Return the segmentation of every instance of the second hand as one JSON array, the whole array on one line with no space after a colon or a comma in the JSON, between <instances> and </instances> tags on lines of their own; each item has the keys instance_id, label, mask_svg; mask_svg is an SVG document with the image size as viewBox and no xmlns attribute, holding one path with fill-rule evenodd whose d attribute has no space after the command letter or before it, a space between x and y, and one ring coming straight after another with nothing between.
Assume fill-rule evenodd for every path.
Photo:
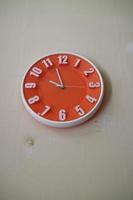
<instances>
[{"instance_id":1,"label":"second hand","mask_svg":"<svg viewBox=\"0 0 133 200\"><path fill-rule=\"evenodd\" d=\"M79 86L69 85L65 85L65 87L76 88L86 88L83 86Z\"/></svg>"}]
</instances>

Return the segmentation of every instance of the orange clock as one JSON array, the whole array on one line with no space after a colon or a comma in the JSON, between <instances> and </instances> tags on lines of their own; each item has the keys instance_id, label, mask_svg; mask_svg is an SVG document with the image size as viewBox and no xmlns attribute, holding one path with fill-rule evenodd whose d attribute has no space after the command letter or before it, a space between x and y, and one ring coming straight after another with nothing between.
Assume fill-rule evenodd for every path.
<instances>
[{"instance_id":1,"label":"orange clock","mask_svg":"<svg viewBox=\"0 0 133 200\"><path fill-rule=\"evenodd\" d=\"M21 90L21 94L23 102L27 110L35 119L44 124L56 127L68 127L77 125L82 123L90 118L98 109L101 103L103 98L104 88L103 80L101 75L99 71L94 64L87 59L79 55L65 52L66 53L57 53L46 56L41 59L31 66L25 74L22 81Z\"/></svg>"}]
</instances>

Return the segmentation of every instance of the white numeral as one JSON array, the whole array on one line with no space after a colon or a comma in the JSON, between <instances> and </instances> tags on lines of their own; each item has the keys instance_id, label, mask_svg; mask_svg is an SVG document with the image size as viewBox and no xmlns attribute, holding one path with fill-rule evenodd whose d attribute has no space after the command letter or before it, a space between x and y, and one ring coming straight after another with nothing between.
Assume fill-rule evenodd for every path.
<instances>
[{"instance_id":1,"label":"white numeral","mask_svg":"<svg viewBox=\"0 0 133 200\"><path fill-rule=\"evenodd\" d=\"M46 67L47 68L51 67L49 66L53 66L53 65L52 61L48 58L42 61L42 62Z\"/></svg>"},{"instance_id":2,"label":"white numeral","mask_svg":"<svg viewBox=\"0 0 133 200\"><path fill-rule=\"evenodd\" d=\"M90 88L96 88L100 87L100 83L98 82L90 82L89 85Z\"/></svg>"},{"instance_id":3,"label":"white numeral","mask_svg":"<svg viewBox=\"0 0 133 200\"><path fill-rule=\"evenodd\" d=\"M75 108L76 112L81 116L82 116L86 113L85 112L81 106L79 105L78 104Z\"/></svg>"},{"instance_id":4,"label":"white numeral","mask_svg":"<svg viewBox=\"0 0 133 200\"><path fill-rule=\"evenodd\" d=\"M36 87L36 83L28 82L30 83L25 83L25 88L35 88Z\"/></svg>"},{"instance_id":5,"label":"white numeral","mask_svg":"<svg viewBox=\"0 0 133 200\"><path fill-rule=\"evenodd\" d=\"M35 68L34 66L30 72L30 76L31 75L38 77L39 77L39 76L42 72L42 70L36 67Z\"/></svg>"},{"instance_id":6,"label":"white numeral","mask_svg":"<svg viewBox=\"0 0 133 200\"><path fill-rule=\"evenodd\" d=\"M28 103L31 104L32 104L39 101L39 96L35 96L31 97L29 100L28 98Z\"/></svg>"},{"instance_id":7,"label":"white numeral","mask_svg":"<svg viewBox=\"0 0 133 200\"><path fill-rule=\"evenodd\" d=\"M94 97L87 95L86 98L90 103L93 103L97 101L98 100Z\"/></svg>"},{"instance_id":8,"label":"white numeral","mask_svg":"<svg viewBox=\"0 0 133 200\"><path fill-rule=\"evenodd\" d=\"M45 104L45 109L44 110L41 114L41 116L46 115L44 114L48 113L51 108L50 106L46 105Z\"/></svg>"},{"instance_id":9,"label":"white numeral","mask_svg":"<svg viewBox=\"0 0 133 200\"><path fill-rule=\"evenodd\" d=\"M90 68L89 70L84 71L84 75L87 76L90 74L92 74L94 72L94 68Z\"/></svg>"},{"instance_id":10,"label":"white numeral","mask_svg":"<svg viewBox=\"0 0 133 200\"><path fill-rule=\"evenodd\" d=\"M66 118L66 111L63 109L62 108L59 112L59 120L64 121Z\"/></svg>"},{"instance_id":11,"label":"white numeral","mask_svg":"<svg viewBox=\"0 0 133 200\"><path fill-rule=\"evenodd\" d=\"M79 59L77 59L74 65L74 67L77 67L79 64L81 60Z\"/></svg>"},{"instance_id":12,"label":"white numeral","mask_svg":"<svg viewBox=\"0 0 133 200\"><path fill-rule=\"evenodd\" d=\"M59 60L59 64L68 64L68 56L66 55L60 55L62 56L58 56Z\"/></svg>"}]
</instances>

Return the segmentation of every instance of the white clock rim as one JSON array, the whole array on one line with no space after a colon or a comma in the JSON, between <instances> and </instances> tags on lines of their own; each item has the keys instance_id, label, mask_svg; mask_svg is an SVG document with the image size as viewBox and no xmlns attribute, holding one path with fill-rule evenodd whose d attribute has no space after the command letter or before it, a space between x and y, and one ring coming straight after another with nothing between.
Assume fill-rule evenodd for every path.
<instances>
[{"instance_id":1,"label":"white clock rim","mask_svg":"<svg viewBox=\"0 0 133 200\"><path fill-rule=\"evenodd\" d=\"M39 122L45 125L51 126L54 127L62 128L75 126L81 124L86 121L90 119L98 110L102 102L104 94L104 84L102 76L98 68L88 59L83 56L80 55L76 53L70 52L55 52L53 53L49 53L48 55L44 56L34 63L33 65L40 60L45 57L46 57L57 54L68 54L80 57L80 58L85 60L91 64L94 68L98 74L100 79L101 87L101 91L100 96L96 104L93 109L89 112L82 116L77 119L72 120L68 121L57 121L49 120L40 116L32 110L25 99L24 95L23 88L25 77L29 70L32 66L32 64L24 74L23 79L22 77L21 88L21 93L22 101L26 109L32 116L35 119Z\"/></svg>"}]
</instances>

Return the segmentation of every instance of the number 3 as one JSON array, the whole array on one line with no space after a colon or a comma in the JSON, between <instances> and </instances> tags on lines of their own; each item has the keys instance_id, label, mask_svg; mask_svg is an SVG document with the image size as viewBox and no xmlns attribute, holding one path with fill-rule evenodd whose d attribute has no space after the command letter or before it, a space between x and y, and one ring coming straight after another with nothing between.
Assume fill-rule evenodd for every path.
<instances>
[{"instance_id":1,"label":"number 3","mask_svg":"<svg viewBox=\"0 0 133 200\"><path fill-rule=\"evenodd\" d=\"M89 85L90 88L96 88L100 87L100 83L98 82L90 82Z\"/></svg>"}]
</instances>

